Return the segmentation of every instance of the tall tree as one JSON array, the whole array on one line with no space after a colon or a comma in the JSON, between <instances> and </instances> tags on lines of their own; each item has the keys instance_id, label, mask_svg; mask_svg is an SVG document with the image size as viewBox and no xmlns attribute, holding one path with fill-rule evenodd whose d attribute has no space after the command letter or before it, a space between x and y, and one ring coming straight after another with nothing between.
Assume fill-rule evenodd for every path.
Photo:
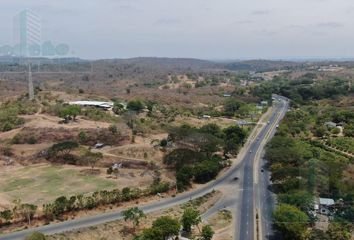
<instances>
[{"instance_id":1,"label":"tall tree","mask_svg":"<svg viewBox=\"0 0 354 240\"><path fill-rule=\"evenodd\" d=\"M181 221L183 227L184 228L182 229L188 233L192 232L191 231L192 226L199 226L197 225L201 222L201 218L200 213L198 210L191 208L186 208L183 213Z\"/></svg>"},{"instance_id":2,"label":"tall tree","mask_svg":"<svg viewBox=\"0 0 354 240\"><path fill-rule=\"evenodd\" d=\"M229 127L224 130L225 138L225 145L224 149L225 153L229 153L236 154L240 147L245 143L247 135L245 131L241 128L237 126L232 126L230 127Z\"/></svg>"},{"instance_id":3,"label":"tall tree","mask_svg":"<svg viewBox=\"0 0 354 240\"><path fill-rule=\"evenodd\" d=\"M93 172L95 166L99 160L103 158L103 154L99 152L92 152L89 150L87 151L86 152L83 157L84 162L91 166L91 171Z\"/></svg>"},{"instance_id":4,"label":"tall tree","mask_svg":"<svg viewBox=\"0 0 354 240\"><path fill-rule=\"evenodd\" d=\"M138 226L140 223L140 219L142 218L146 218L146 216L142 210L136 207L125 210L125 211L122 212L124 219L124 221L131 221L133 224L134 228Z\"/></svg>"},{"instance_id":5,"label":"tall tree","mask_svg":"<svg viewBox=\"0 0 354 240\"><path fill-rule=\"evenodd\" d=\"M152 227L159 230L160 234L161 232L162 239L169 239L169 238L174 236L178 236L180 228L180 224L179 221L168 216L162 216L154 221Z\"/></svg>"},{"instance_id":6,"label":"tall tree","mask_svg":"<svg viewBox=\"0 0 354 240\"><path fill-rule=\"evenodd\" d=\"M300 240L304 238L304 234L306 230L309 220L308 216L297 208L293 206L286 204L280 204L276 209L273 214L275 226L281 231L285 239L289 239Z\"/></svg>"}]
</instances>

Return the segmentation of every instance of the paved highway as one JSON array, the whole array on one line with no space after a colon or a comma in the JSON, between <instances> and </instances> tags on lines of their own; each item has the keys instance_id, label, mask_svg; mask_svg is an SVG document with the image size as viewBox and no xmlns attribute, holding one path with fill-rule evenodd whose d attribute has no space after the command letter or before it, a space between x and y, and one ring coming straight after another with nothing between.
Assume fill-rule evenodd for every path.
<instances>
[{"instance_id":1,"label":"paved highway","mask_svg":"<svg viewBox=\"0 0 354 240\"><path fill-rule=\"evenodd\" d=\"M235 165L212 182L199 189L181 194L173 198L165 199L148 204L139 206L145 213L149 213L155 211L167 208L184 203L192 199L202 196L223 185L232 183L234 178L244 172L242 181L234 185L243 184L243 189L237 189L241 196L239 220L240 226L236 226L236 233L240 232L239 239L243 240L254 239L254 197L253 176L254 160L257 154L263 145L261 144L268 135L270 130L274 131L275 125L280 121L279 113L285 113L286 109L285 102L282 104L276 105L273 109L268 123L262 127L259 133L253 136L254 133L241 151ZM29 229L4 235L0 235L0 240L21 240L34 231L39 231L45 234L53 234L96 225L116 220L122 219L121 209L118 211L110 212L67 221ZM234 237L237 238L237 233Z\"/></svg>"},{"instance_id":2,"label":"paved highway","mask_svg":"<svg viewBox=\"0 0 354 240\"><path fill-rule=\"evenodd\" d=\"M262 233L270 235L272 234L271 225L272 227L271 220L272 207L274 204L271 194L268 190L269 184L269 173L255 164L260 160L264 153L264 147L274 134L277 126L286 113L288 107L288 103L286 99L278 96L275 97L280 100L273 101L274 110L266 126L261 131L258 136L258 142L257 140L253 142L249 149L249 154L246 156L245 161L243 180L243 190L241 199L241 203L239 203L239 225L235 232L239 232L238 239L236 234L235 239L246 240L263 239L267 239L267 236ZM259 220L257 220L256 215L258 215Z\"/></svg>"},{"instance_id":3,"label":"paved highway","mask_svg":"<svg viewBox=\"0 0 354 240\"><path fill-rule=\"evenodd\" d=\"M258 176L259 182L255 183L255 188L257 192L256 197L256 201L258 204L259 219L260 239L280 239L273 230L272 227L272 213L274 209L275 203L275 194L270 191L270 187L271 183L270 178L270 173L265 166L266 162L264 158L264 151L262 151L258 164L258 168L264 169L263 173L258 170ZM279 113L279 119L283 119L289 106L288 105L288 101L286 98L278 96L277 98L281 100L278 103L282 110ZM273 137L276 131L275 127L269 134L269 140Z\"/></svg>"}]
</instances>

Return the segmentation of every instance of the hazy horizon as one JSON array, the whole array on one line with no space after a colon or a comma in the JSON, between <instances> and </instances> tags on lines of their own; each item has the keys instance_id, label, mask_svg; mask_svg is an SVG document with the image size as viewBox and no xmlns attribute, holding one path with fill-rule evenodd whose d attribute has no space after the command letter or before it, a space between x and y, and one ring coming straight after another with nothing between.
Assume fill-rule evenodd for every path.
<instances>
[{"instance_id":1,"label":"hazy horizon","mask_svg":"<svg viewBox=\"0 0 354 240\"><path fill-rule=\"evenodd\" d=\"M349 59L354 57L354 50L351 45L354 40L353 26L354 2L347 0L301 0L297 1L271 0L267 1L255 0L244 2L229 0L214 1L210 0L182 0L178 1L164 0L152 0L148 2L143 0L94 0L89 2L80 0L74 2L66 0L58 2L50 2L42 0L4 0L0 12L0 45L12 44L13 17L24 9L30 9L36 12L42 19L42 40L50 40L56 43L65 43L69 45L73 56L85 59L106 59L117 58L150 57L193 58L211 60L277 59L287 60L298 59Z\"/></svg>"}]
</instances>

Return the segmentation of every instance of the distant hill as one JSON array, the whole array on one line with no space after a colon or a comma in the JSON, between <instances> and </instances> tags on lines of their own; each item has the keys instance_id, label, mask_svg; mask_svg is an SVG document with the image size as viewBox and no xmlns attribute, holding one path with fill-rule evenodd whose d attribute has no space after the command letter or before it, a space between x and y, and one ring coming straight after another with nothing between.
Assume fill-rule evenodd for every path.
<instances>
[{"instance_id":1,"label":"distant hill","mask_svg":"<svg viewBox=\"0 0 354 240\"><path fill-rule=\"evenodd\" d=\"M292 70L315 65L317 66L334 65L350 67L354 66L354 61L327 61L309 62L272 60L222 61L216 61L185 58L167 58L139 57L141 58L119 59L87 60L76 58L63 58L59 59L39 58L33 58L29 60L36 66L41 66L32 70L40 69L43 72L61 72L65 71L70 72L90 72L96 74L96 76L104 78L108 76L120 79L125 78L148 81L165 79L167 74L171 73L176 74L184 74L188 72L229 71L251 71L260 72L280 70ZM27 59L17 58L19 57L0 56L0 72L20 72L25 71Z\"/></svg>"},{"instance_id":2,"label":"distant hill","mask_svg":"<svg viewBox=\"0 0 354 240\"><path fill-rule=\"evenodd\" d=\"M305 64L302 62L281 61L263 60L248 60L246 61L240 61L228 63L225 63L224 66L226 69L236 71L269 71L278 70L291 69L302 66Z\"/></svg>"}]
</instances>

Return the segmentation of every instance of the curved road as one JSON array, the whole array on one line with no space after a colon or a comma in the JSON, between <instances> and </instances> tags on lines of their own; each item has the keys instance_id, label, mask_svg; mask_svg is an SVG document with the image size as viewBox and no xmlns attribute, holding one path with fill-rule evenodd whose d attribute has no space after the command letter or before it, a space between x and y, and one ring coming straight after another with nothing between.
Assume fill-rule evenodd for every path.
<instances>
[{"instance_id":1,"label":"curved road","mask_svg":"<svg viewBox=\"0 0 354 240\"><path fill-rule=\"evenodd\" d=\"M222 175L212 182L196 190L178 195L176 197L162 200L145 205L139 206L145 213L148 213L167 208L184 203L190 200L204 195L210 192L220 186L232 182L234 177L240 172L244 171L243 186L243 191L239 191L242 195L240 219L241 219L239 229L241 229L239 239L246 240L248 239L253 240L254 226L254 201L253 178L253 172L254 160L258 151L263 149L261 144L268 135L269 131L274 130L276 124L280 121L279 114L286 112L287 106L284 99L283 104L278 104L274 106L269 120L270 122L262 127L260 132L254 136L251 135L249 141L242 150L239 155L241 159L239 163L234 165ZM21 240L34 231L38 231L48 235L72 230L96 225L116 220L122 219L121 210L85 217L67 221L24 230L4 235L0 235L0 240ZM244 157L242 153L246 153Z\"/></svg>"}]
</instances>

